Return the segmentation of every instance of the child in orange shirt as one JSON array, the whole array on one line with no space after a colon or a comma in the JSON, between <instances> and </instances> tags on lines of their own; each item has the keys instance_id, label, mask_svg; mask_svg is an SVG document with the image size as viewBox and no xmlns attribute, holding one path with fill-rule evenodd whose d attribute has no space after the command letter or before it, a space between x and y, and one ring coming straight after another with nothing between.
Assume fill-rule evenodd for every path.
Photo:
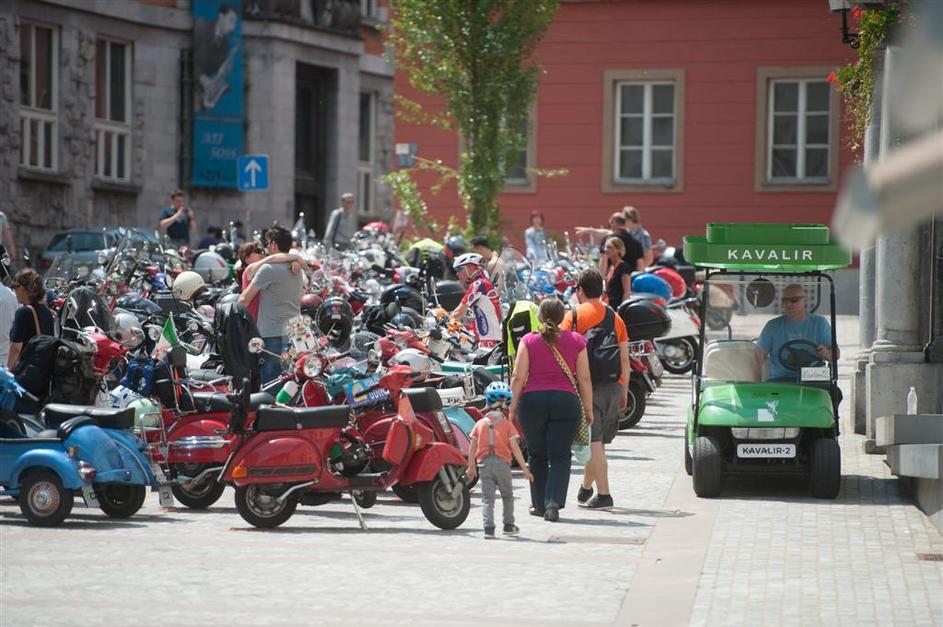
<instances>
[{"instance_id":1,"label":"child in orange shirt","mask_svg":"<svg viewBox=\"0 0 943 627\"><path fill-rule=\"evenodd\" d=\"M494 507L496 487L500 492L503 504L503 535L514 536L520 532L514 522L513 507L513 489L510 463L513 455L528 481L533 481L533 476L526 465L519 444L520 435L501 409L509 406L512 396L510 387L505 382L493 382L485 389L485 397L489 410L470 432L467 475L472 480L478 473L479 464L482 490L482 508L485 539L495 539Z\"/></svg>"}]
</instances>

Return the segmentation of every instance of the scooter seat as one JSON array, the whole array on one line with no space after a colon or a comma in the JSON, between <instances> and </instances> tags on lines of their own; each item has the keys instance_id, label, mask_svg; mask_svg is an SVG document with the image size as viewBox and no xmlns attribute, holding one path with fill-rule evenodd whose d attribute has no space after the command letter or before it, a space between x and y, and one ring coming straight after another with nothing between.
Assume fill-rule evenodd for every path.
<instances>
[{"instance_id":1,"label":"scooter seat","mask_svg":"<svg viewBox=\"0 0 943 627\"><path fill-rule=\"evenodd\" d=\"M97 425L97 419L84 415L71 418L65 421L60 425L55 433L55 437L61 440L66 440L74 431L80 427L90 425ZM43 433L48 433L44 431Z\"/></svg>"},{"instance_id":2,"label":"scooter seat","mask_svg":"<svg viewBox=\"0 0 943 627\"><path fill-rule=\"evenodd\" d=\"M310 408L293 408L274 406L264 406L259 409L254 424L254 430L259 431L271 431L328 428L345 427L349 421L349 407L345 405Z\"/></svg>"},{"instance_id":3,"label":"scooter seat","mask_svg":"<svg viewBox=\"0 0 943 627\"><path fill-rule=\"evenodd\" d=\"M228 396L221 392L195 392L192 394L195 411L203 413L228 413L232 411L233 407L231 402ZM265 404L272 404L276 401L270 394L263 392L255 393L250 396L250 409L255 410Z\"/></svg>"},{"instance_id":4,"label":"scooter seat","mask_svg":"<svg viewBox=\"0 0 943 627\"><path fill-rule=\"evenodd\" d=\"M86 416L92 418L97 425L103 428L120 429L129 429L134 425L135 408L114 408L106 407L60 404L53 403L46 405L43 411L43 416L46 424L51 426L63 423L71 418Z\"/></svg>"},{"instance_id":5,"label":"scooter seat","mask_svg":"<svg viewBox=\"0 0 943 627\"><path fill-rule=\"evenodd\" d=\"M189 370L187 373L187 377L192 380L208 383L230 381L233 377L219 372L214 369L199 369L197 370Z\"/></svg>"},{"instance_id":6,"label":"scooter seat","mask_svg":"<svg viewBox=\"0 0 943 627\"><path fill-rule=\"evenodd\" d=\"M442 410L443 405L437 389L433 388L404 388L403 393L408 399L414 412L425 412L438 411Z\"/></svg>"}]
</instances>

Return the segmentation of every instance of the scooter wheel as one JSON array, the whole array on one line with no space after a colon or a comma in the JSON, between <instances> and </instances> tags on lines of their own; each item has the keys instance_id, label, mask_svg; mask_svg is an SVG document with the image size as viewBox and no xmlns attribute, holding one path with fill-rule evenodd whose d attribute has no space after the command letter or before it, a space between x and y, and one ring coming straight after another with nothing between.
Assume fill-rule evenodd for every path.
<instances>
[{"instance_id":1,"label":"scooter wheel","mask_svg":"<svg viewBox=\"0 0 943 627\"><path fill-rule=\"evenodd\" d=\"M695 364L697 353L697 340L689 337L686 337L675 340L671 340L665 344L672 344L674 348L679 354L671 360L662 356L661 361L665 370L670 373L680 375L685 374L691 371Z\"/></svg>"},{"instance_id":2,"label":"scooter wheel","mask_svg":"<svg viewBox=\"0 0 943 627\"><path fill-rule=\"evenodd\" d=\"M21 510L31 524L44 527L52 527L60 525L71 511L74 500L72 493L65 490L58 476L54 472L43 471L31 473L22 480L21 493L18 501Z\"/></svg>"},{"instance_id":3,"label":"scooter wheel","mask_svg":"<svg viewBox=\"0 0 943 627\"><path fill-rule=\"evenodd\" d=\"M636 377L632 377L629 382L627 404L626 411L620 416L619 425L620 430L633 427L639 423L645 413L647 401L646 400L646 391L644 383Z\"/></svg>"},{"instance_id":4,"label":"scooter wheel","mask_svg":"<svg viewBox=\"0 0 943 627\"><path fill-rule=\"evenodd\" d=\"M110 517L120 519L129 518L139 511L145 502L147 491L146 487L141 485L114 484L116 485L106 485L96 492L101 510Z\"/></svg>"},{"instance_id":5,"label":"scooter wheel","mask_svg":"<svg viewBox=\"0 0 943 627\"><path fill-rule=\"evenodd\" d=\"M293 494L281 503L277 499L277 495L263 491L263 487L255 483L235 489L235 503L238 511L244 520L255 527L264 528L275 528L287 521L293 515L298 504L297 497Z\"/></svg>"},{"instance_id":6,"label":"scooter wheel","mask_svg":"<svg viewBox=\"0 0 943 627\"><path fill-rule=\"evenodd\" d=\"M450 488L437 473L433 480L418 484L419 500L422 511L426 518L435 526L445 530L457 528L466 520L470 509L470 497L468 487L463 484L457 494L452 494Z\"/></svg>"},{"instance_id":7,"label":"scooter wheel","mask_svg":"<svg viewBox=\"0 0 943 627\"><path fill-rule=\"evenodd\" d=\"M226 485L213 479L208 479L194 489L188 489L177 483L171 484L171 489L176 500L185 506L192 509L206 509L216 503L222 495Z\"/></svg>"}]
</instances>

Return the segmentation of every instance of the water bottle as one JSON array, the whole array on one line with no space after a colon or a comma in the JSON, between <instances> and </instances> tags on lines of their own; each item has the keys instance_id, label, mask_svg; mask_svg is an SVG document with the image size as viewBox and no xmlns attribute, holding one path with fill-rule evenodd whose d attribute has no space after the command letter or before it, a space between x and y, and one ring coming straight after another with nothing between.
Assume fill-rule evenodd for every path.
<instances>
[{"instance_id":1,"label":"water bottle","mask_svg":"<svg viewBox=\"0 0 943 627\"><path fill-rule=\"evenodd\" d=\"M913 386L911 386L907 398L907 415L917 415L917 394Z\"/></svg>"}]
</instances>

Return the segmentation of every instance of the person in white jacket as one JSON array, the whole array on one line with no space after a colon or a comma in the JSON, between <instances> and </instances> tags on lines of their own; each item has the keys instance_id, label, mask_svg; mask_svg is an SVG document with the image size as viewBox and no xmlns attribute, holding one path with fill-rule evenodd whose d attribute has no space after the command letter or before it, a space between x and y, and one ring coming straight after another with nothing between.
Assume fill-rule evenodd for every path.
<instances>
[{"instance_id":1,"label":"person in white jacket","mask_svg":"<svg viewBox=\"0 0 943 627\"><path fill-rule=\"evenodd\" d=\"M11 344L10 337L10 331L12 327L14 317L18 304L15 293L8 287L0 282L0 365L6 365L8 358Z\"/></svg>"}]
</instances>

